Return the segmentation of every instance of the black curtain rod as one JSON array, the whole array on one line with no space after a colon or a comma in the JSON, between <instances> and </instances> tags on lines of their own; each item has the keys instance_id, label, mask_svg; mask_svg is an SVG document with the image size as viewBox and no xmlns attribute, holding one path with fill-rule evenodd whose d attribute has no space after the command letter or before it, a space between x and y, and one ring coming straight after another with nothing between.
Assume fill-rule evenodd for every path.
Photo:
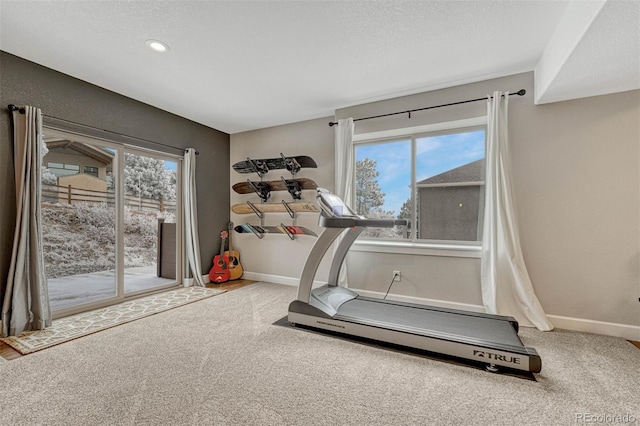
<instances>
[{"instance_id":1,"label":"black curtain rod","mask_svg":"<svg viewBox=\"0 0 640 426\"><path fill-rule=\"evenodd\" d=\"M157 142L131 136L108 130L96 128L95 129L105 132L124 137L141 141L148 143L157 145L172 149L186 152L186 150L182 148L179 148ZM25 114L25 109L17 106L13 104L9 104L7 107L9 111L17 111L21 114ZM53 119L62 121L85 127L92 127L86 125L69 120L59 118L50 116L46 116ZM195 155L199 155L199 151L195 151Z\"/></svg>"},{"instance_id":2,"label":"black curtain rod","mask_svg":"<svg viewBox=\"0 0 640 426\"><path fill-rule=\"evenodd\" d=\"M25 113L25 109L24 108L20 108L15 105L11 104L8 105L8 110L12 112L18 110L20 114L24 114Z\"/></svg>"},{"instance_id":3,"label":"black curtain rod","mask_svg":"<svg viewBox=\"0 0 640 426\"><path fill-rule=\"evenodd\" d=\"M411 118L411 113L413 112L444 107L462 104L485 100L488 98L484 97L480 98L462 101L439 105L421 108L404 111L397 112L384 114L373 116L360 118L352 120L355 122L359 121L372 119L390 116L402 114L408 114L409 118ZM522 96L526 94L526 89L522 89L517 92L513 93L509 93L509 96L515 95ZM331 127L338 124L337 122L330 122L329 125Z\"/></svg>"}]
</instances>

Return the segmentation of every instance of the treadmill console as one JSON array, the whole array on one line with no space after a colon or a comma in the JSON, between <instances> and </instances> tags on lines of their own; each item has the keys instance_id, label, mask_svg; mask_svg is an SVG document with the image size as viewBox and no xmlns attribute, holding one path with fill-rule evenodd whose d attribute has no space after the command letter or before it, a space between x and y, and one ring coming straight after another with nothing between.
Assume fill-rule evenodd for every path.
<instances>
[{"instance_id":1,"label":"treadmill console","mask_svg":"<svg viewBox=\"0 0 640 426\"><path fill-rule=\"evenodd\" d=\"M397 225L406 226L408 221L399 219L368 219L355 213L337 196L322 188L317 188L317 202L322 212L319 219L320 225L324 227L341 228L347 228L356 226L363 227L385 227L390 228Z\"/></svg>"},{"instance_id":2,"label":"treadmill console","mask_svg":"<svg viewBox=\"0 0 640 426\"><path fill-rule=\"evenodd\" d=\"M317 193L317 202L322 211L327 217L336 218L364 218L357 215L337 196L322 188L318 188Z\"/></svg>"}]
</instances>

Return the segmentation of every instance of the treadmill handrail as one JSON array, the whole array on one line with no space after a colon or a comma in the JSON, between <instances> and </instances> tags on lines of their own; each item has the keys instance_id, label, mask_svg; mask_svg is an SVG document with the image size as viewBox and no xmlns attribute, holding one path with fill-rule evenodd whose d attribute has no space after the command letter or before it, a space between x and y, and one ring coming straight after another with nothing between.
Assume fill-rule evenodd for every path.
<instances>
[{"instance_id":1,"label":"treadmill handrail","mask_svg":"<svg viewBox=\"0 0 640 426\"><path fill-rule=\"evenodd\" d=\"M310 301L311 293L315 276L316 276L317 270L325 254L333 242L346 228L326 228L316 240L307 258L300 278L300 282L298 290L298 300L308 304Z\"/></svg>"},{"instance_id":2,"label":"treadmill handrail","mask_svg":"<svg viewBox=\"0 0 640 426\"><path fill-rule=\"evenodd\" d=\"M376 227L391 228L395 226L407 226L408 221L404 219L371 219L347 217L328 217L321 213L319 220L319 225L326 228L339 228L362 227Z\"/></svg>"},{"instance_id":3,"label":"treadmill handrail","mask_svg":"<svg viewBox=\"0 0 640 426\"><path fill-rule=\"evenodd\" d=\"M328 278L328 286L337 286L339 281L339 274L347 255L347 253L357 238L366 228L361 226L355 226L348 229L344 234L338 245L334 250L333 257Z\"/></svg>"}]
</instances>

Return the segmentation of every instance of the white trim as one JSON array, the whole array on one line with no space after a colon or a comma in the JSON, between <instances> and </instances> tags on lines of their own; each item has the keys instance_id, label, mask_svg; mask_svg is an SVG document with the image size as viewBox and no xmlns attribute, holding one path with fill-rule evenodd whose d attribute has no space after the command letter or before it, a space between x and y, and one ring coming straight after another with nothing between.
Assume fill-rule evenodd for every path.
<instances>
[{"instance_id":1,"label":"white trim","mask_svg":"<svg viewBox=\"0 0 640 426\"><path fill-rule=\"evenodd\" d=\"M421 133L429 133L462 128L469 127L482 126L487 124L487 117L484 116L472 118L452 121L432 124L416 126L404 128L394 129L368 133L354 134L353 139L353 143L378 139L384 139L398 137L409 136Z\"/></svg>"},{"instance_id":2,"label":"white trim","mask_svg":"<svg viewBox=\"0 0 640 426\"><path fill-rule=\"evenodd\" d=\"M458 258L481 258L481 246L470 244L432 243L426 243L399 241L366 239L368 240L357 240L352 246L350 251L359 252L366 252L392 254L404 254L430 256L457 257Z\"/></svg>"},{"instance_id":3,"label":"white trim","mask_svg":"<svg viewBox=\"0 0 640 426\"><path fill-rule=\"evenodd\" d=\"M624 338L628 340L640 341L640 326L599 321L595 320L568 317L553 315L547 315L556 328L607 335Z\"/></svg>"},{"instance_id":4,"label":"white trim","mask_svg":"<svg viewBox=\"0 0 640 426\"><path fill-rule=\"evenodd\" d=\"M457 182L443 183L425 184L421 184L417 183L416 186L418 188L423 188L444 187L456 187L477 186L481 186L485 185L485 181L474 181L476 182L470 181L472 182Z\"/></svg>"},{"instance_id":5,"label":"white trim","mask_svg":"<svg viewBox=\"0 0 640 426\"><path fill-rule=\"evenodd\" d=\"M294 277L289 277L274 275L259 273L252 272L248 272L245 270L243 274L242 279L257 281L262 281L271 283L287 285L292 286L298 286L300 282L300 278ZM314 289L317 286L325 285L328 283L325 281L320 281L314 280L313 285Z\"/></svg>"},{"instance_id":6,"label":"white trim","mask_svg":"<svg viewBox=\"0 0 640 426\"><path fill-rule=\"evenodd\" d=\"M124 300L125 292L125 221L124 223L126 201L125 184L125 174L124 172L126 164L125 156L126 148L120 147L116 149L114 161L112 164L113 179L115 179L115 220L115 252L116 256L115 260L116 288L116 296Z\"/></svg>"}]
</instances>

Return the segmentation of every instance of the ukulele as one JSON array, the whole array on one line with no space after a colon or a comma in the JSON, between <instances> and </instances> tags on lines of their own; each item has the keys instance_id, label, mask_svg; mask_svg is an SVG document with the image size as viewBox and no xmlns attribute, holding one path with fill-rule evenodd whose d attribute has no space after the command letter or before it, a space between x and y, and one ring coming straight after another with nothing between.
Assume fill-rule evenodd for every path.
<instances>
[{"instance_id":1,"label":"ukulele","mask_svg":"<svg viewBox=\"0 0 640 426\"><path fill-rule=\"evenodd\" d=\"M243 274L243 268L240 262L240 256L238 251L232 250L232 236L231 236L234 226L233 222L229 222L228 225L229 234L228 237L228 250L223 253L228 258L229 264L228 266L230 275L230 280L235 280L240 278Z\"/></svg>"},{"instance_id":2,"label":"ukulele","mask_svg":"<svg viewBox=\"0 0 640 426\"><path fill-rule=\"evenodd\" d=\"M228 281L230 278L230 272L228 267L229 263L228 257L224 254L225 240L227 237L227 231L223 230L220 235L221 239L221 245L220 254L215 256L213 260L213 265L209 273L210 281L217 283L222 283Z\"/></svg>"}]
</instances>

